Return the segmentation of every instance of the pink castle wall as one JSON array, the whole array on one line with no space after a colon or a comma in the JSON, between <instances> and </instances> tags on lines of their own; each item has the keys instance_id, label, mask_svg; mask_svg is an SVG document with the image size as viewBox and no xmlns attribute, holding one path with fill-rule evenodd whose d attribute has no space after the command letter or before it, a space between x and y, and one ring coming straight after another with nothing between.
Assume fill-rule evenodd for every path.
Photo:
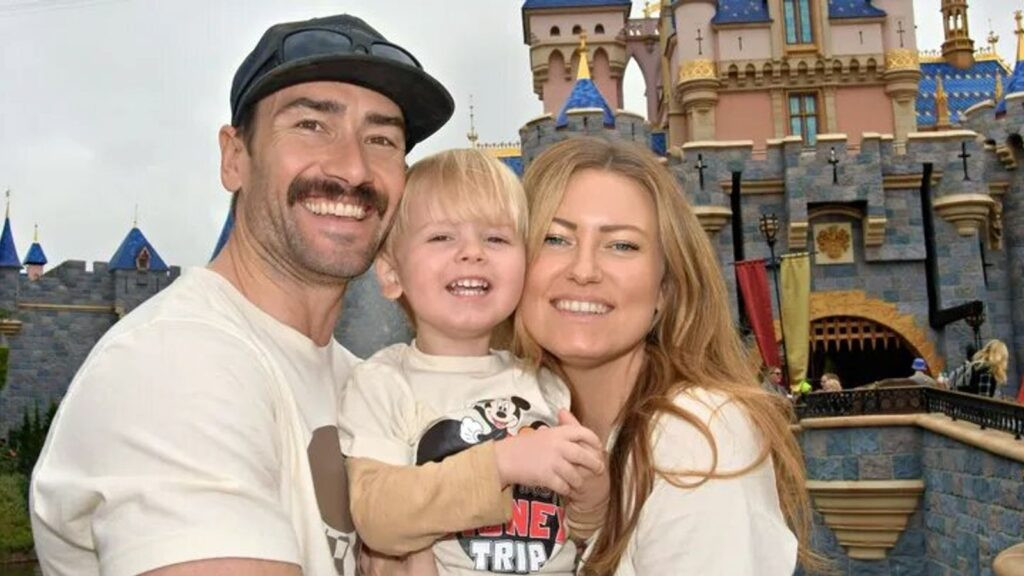
<instances>
[{"instance_id":1,"label":"pink castle wall","mask_svg":"<svg viewBox=\"0 0 1024 576\"><path fill-rule=\"evenodd\" d=\"M765 149L767 139L774 138L774 128L770 95L764 92L740 92L720 95L716 112L716 139L726 141L753 140L755 149Z\"/></svg>"},{"instance_id":2,"label":"pink castle wall","mask_svg":"<svg viewBox=\"0 0 1024 576\"><path fill-rule=\"evenodd\" d=\"M836 103L837 113L836 124L838 132L847 134L849 146L858 149L864 132L874 132L882 134L891 134L895 131L891 101L884 91L883 86L867 86L865 87L851 87L838 89L836 93Z\"/></svg>"}]
</instances>

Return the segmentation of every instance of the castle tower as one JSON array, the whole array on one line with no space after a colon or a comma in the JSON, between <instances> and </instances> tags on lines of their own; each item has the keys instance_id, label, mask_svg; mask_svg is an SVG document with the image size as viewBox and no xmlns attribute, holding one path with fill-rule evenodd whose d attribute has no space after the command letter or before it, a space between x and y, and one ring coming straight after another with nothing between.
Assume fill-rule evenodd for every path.
<instances>
[{"instance_id":1,"label":"castle tower","mask_svg":"<svg viewBox=\"0 0 1024 576\"><path fill-rule=\"evenodd\" d=\"M970 68L974 63L974 43L970 36L968 22L968 0L942 0L941 10L943 15L943 22L945 39L942 45L943 58L951 65L960 69Z\"/></svg>"},{"instance_id":2,"label":"castle tower","mask_svg":"<svg viewBox=\"0 0 1024 576\"><path fill-rule=\"evenodd\" d=\"M712 21L716 14L717 4L716 0L680 0L673 5L673 16L676 23L676 38L672 61L678 71L672 90L675 101L681 108L683 122L670 121L670 139L673 144L683 141L707 141L716 139L716 109L722 84L718 78L712 31ZM681 129L684 135L681 140L678 133Z\"/></svg>"},{"instance_id":3,"label":"castle tower","mask_svg":"<svg viewBox=\"0 0 1024 576\"><path fill-rule=\"evenodd\" d=\"M912 2L904 0L876 0L872 3L886 14L883 35L885 66L882 78L885 83L885 93L890 98L893 120L894 145L897 151L903 152L909 134L918 131L916 101L919 91L919 83L922 77L918 53L915 18Z\"/></svg>"},{"instance_id":4,"label":"castle tower","mask_svg":"<svg viewBox=\"0 0 1024 576\"><path fill-rule=\"evenodd\" d=\"M624 33L632 5L631 0L525 0L522 11L525 44L529 45L534 90L543 102L544 113L556 114L573 89L577 40L584 33L588 39L588 55L591 65L592 80L605 99L615 109L622 109L622 81L627 59L626 46Z\"/></svg>"},{"instance_id":5,"label":"castle tower","mask_svg":"<svg viewBox=\"0 0 1024 576\"><path fill-rule=\"evenodd\" d=\"M44 274L44 267L47 263L47 259L43 250L38 240L38 225L36 225L34 231L34 240L24 261L29 280L34 281Z\"/></svg>"},{"instance_id":6,"label":"castle tower","mask_svg":"<svg viewBox=\"0 0 1024 576\"><path fill-rule=\"evenodd\" d=\"M603 126L612 128L615 124L615 117L613 113L599 89L592 79L587 52L587 44L586 35L582 35L580 39L579 56L576 78L572 90L562 106L556 118L556 128L566 128L569 124L569 113L573 111L600 110L603 116Z\"/></svg>"},{"instance_id":7,"label":"castle tower","mask_svg":"<svg viewBox=\"0 0 1024 576\"><path fill-rule=\"evenodd\" d=\"M126 314L168 285L174 278L173 272L166 264L146 237L136 225L132 227L109 262L108 270L114 277L115 308L119 314Z\"/></svg>"},{"instance_id":8,"label":"castle tower","mask_svg":"<svg viewBox=\"0 0 1024 576\"><path fill-rule=\"evenodd\" d=\"M0 269L12 269L20 271L22 265L16 249L10 222L10 192L8 189L7 194L7 204L3 229L0 235Z\"/></svg>"}]
</instances>

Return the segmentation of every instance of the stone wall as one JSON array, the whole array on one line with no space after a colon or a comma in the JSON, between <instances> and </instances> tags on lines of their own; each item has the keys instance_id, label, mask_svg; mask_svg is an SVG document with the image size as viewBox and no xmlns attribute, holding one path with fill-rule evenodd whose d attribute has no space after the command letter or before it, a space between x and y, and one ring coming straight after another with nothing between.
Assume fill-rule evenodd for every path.
<instances>
[{"instance_id":1,"label":"stone wall","mask_svg":"<svg viewBox=\"0 0 1024 576\"><path fill-rule=\"evenodd\" d=\"M1024 464L914 425L838 428L803 428L800 436L809 480L924 480L925 492L917 510L909 519L907 528L883 561L851 560L837 541L833 532L816 512L813 539L815 549L827 557L840 573L863 575L991 575L991 565L997 553L1024 540Z\"/></svg>"}]
</instances>

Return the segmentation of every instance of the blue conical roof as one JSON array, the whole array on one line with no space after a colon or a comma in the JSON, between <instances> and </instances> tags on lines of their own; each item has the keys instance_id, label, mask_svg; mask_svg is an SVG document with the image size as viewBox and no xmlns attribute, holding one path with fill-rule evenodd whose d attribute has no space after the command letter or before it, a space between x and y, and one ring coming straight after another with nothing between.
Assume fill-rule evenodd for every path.
<instances>
[{"instance_id":1,"label":"blue conical roof","mask_svg":"<svg viewBox=\"0 0 1024 576\"><path fill-rule=\"evenodd\" d=\"M41 246L38 242L34 242L31 246L29 251L24 261L24 265L44 265L47 263L47 259Z\"/></svg>"},{"instance_id":2,"label":"blue conical roof","mask_svg":"<svg viewBox=\"0 0 1024 576\"><path fill-rule=\"evenodd\" d=\"M1024 91L1024 61L1018 61L1016 64L1012 74L1008 79L1004 93L1006 95ZM1006 99L1005 96L997 103L996 114L1002 114L1006 112Z\"/></svg>"},{"instance_id":3,"label":"blue conical roof","mask_svg":"<svg viewBox=\"0 0 1024 576\"><path fill-rule=\"evenodd\" d=\"M165 271L169 269L153 247L137 227L133 227L111 259L108 267L109 271L118 270L137 270L136 260L143 248L147 249L150 257L149 264L149 271Z\"/></svg>"},{"instance_id":4,"label":"blue conical roof","mask_svg":"<svg viewBox=\"0 0 1024 576\"><path fill-rule=\"evenodd\" d=\"M0 268L16 268L20 269L22 267L20 259L17 253L12 231L9 217L5 218L3 230L0 236Z\"/></svg>"},{"instance_id":5,"label":"blue conical roof","mask_svg":"<svg viewBox=\"0 0 1024 576\"><path fill-rule=\"evenodd\" d=\"M603 109L604 126L614 126L615 122L614 114L594 83L590 78L578 78L569 96L557 117L556 126L563 127L568 125L568 112L575 109L596 108Z\"/></svg>"},{"instance_id":6,"label":"blue conical roof","mask_svg":"<svg viewBox=\"0 0 1024 576\"><path fill-rule=\"evenodd\" d=\"M223 225L222 230L210 259L211 261L215 259L226 243L234 226L234 215L230 209Z\"/></svg>"}]
</instances>

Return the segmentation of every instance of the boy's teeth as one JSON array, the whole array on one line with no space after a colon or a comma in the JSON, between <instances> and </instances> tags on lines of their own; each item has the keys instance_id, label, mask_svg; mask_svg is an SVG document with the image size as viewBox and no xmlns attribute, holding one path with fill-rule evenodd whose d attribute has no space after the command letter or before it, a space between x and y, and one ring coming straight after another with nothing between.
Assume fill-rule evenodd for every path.
<instances>
[{"instance_id":1,"label":"boy's teeth","mask_svg":"<svg viewBox=\"0 0 1024 576\"><path fill-rule=\"evenodd\" d=\"M302 203L304 207L311 212L318 215L331 215L339 217L352 218L358 220L365 218L366 211L363 206L356 205L343 202L330 202L322 200L308 200Z\"/></svg>"},{"instance_id":2,"label":"boy's teeth","mask_svg":"<svg viewBox=\"0 0 1024 576\"><path fill-rule=\"evenodd\" d=\"M597 302L570 300L559 300L555 302L555 307L560 310L586 314L605 314L610 311L610 307L604 304Z\"/></svg>"}]
</instances>

